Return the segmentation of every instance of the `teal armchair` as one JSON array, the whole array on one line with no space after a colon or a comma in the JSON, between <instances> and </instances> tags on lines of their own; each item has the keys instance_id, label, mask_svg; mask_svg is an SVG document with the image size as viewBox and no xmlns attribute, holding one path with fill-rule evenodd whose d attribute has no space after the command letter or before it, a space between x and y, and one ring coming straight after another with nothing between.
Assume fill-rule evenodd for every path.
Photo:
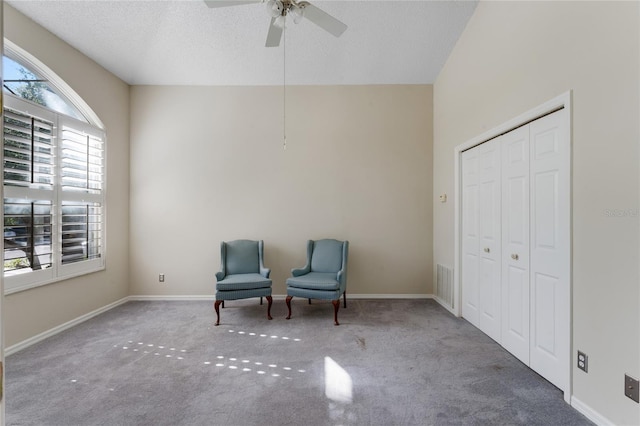
<instances>
[{"instance_id":1,"label":"teal armchair","mask_svg":"<svg viewBox=\"0 0 640 426\"><path fill-rule=\"evenodd\" d=\"M270 312L272 304L271 287L273 281L269 279L270 269L265 267L263 261L264 246L263 241L237 240L226 242L221 242L221 270L216 273L216 299L214 306L217 316L216 327L220 322L219 308L221 303L224 309L224 301L259 297L262 305L262 297L266 298L268 303L267 318L272 319Z\"/></svg>"},{"instance_id":2,"label":"teal armchair","mask_svg":"<svg viewBox=\"0 0 640 426\"><path fill-rule=\"evenodd\" d=\"M292 269L292 277L287 279L287 294L286 301L288 312L286 319L291 319L291 300L294 296L310 299L318 299L331 300L334 307L334 325L339 325L338 319L339 299L343 296L344 308L346 308L347 263L349 242L332 239L314 240L307 241L307 262L303 268Z\"/></svg>"}]
</instances>

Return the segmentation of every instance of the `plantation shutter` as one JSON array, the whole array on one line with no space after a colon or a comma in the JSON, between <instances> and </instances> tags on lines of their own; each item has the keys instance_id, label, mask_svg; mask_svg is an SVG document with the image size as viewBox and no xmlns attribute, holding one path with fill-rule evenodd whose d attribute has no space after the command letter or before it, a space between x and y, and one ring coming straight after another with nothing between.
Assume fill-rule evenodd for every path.
<instances>
[{"instance_id":1,"label":"plantation shutter","mask_svg":"<svg viewBox=\"0 0 640 426\"><path fill-rule=\"evenodd\" d=\"M62 240L61 261L63 265L85 260L98 259L102 256L103 216L104 149L104 133L100 130L77 120L64 118L61 123L60 175L61 185L61 232Z\"/></svg>"},{"instance_id":2,"label":"plantation shutter","mask_svg":"<svg viewBox=\"0 0 640 426\"><path fill-rule=\"evenodd\" d=\"M55 187L56 114L43 108L7 97L3 115L3 148L4 156L3 167L4 191L4 273L14 276L21 285L32 280L47 280L53 277L54 250L52 237L53 231L52 224L56 194ZM10 289L13 282L5 281L6 287Z\"/></svg>"},{"instance_id":3,"label":"plantation shutter","mask_svg":"<svg viewBox=\"0 0 640 426\"><path fill-rule=\"evenodd\" d=\"M4 199L4 272L17 272L28 269L34 271L50 268L53 263L51 238L52 232L51 221L52 217L51 212L52 206L51 201L45 200L38 201L19 199Z\"/></svg>"},{"instance_id":4,"label":"plantation shutter","mask_svg":"<svg viewBox=\"0 0 640 426\"><path fill-rule=\"evenodd\" d=\"M101 136L85 132L65 124L62 129L61 184L63 191L80 191L99 195L102 189L103 173L103 141Z\"/></svg>"},{"instance_id":5,"label":"plantation shutter","mask_svg":"<svg viewBox=\"0 0 640 426\"><path fill-rule=\"evenodd\" d=\"M54 152L53 139L54 126L53 122L8 109L5 109L4 118L4 184L13 186L36 187L47 189L53 189L54 170L53 157Z\"/></svg>"}]
</instances>

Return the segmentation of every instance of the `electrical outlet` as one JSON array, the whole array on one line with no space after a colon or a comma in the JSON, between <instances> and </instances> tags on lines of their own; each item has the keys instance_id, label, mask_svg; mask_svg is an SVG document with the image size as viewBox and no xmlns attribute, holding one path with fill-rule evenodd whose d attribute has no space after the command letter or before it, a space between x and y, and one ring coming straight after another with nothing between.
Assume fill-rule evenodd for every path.
<instances>
[{"instance_id":1,"label":"electrical outlet","mask_svg":"<svg viewBox=\"0 0 640 426\"><path fill-rule=\"evenodd\" d=\"M640 402L640 391L639 380L625 374L625 395L637 403Z\"/></svg>"},{"instance_id":2,"label":"electrical outlet","mask_svg":"<svg viewBox=\"0 0 640 426\"><path fill-rule=\"evenodd\" d=\"M586 374L588 371L588 356L584 353L578 350L577 355L577 365L579 369L584 371Z\"/></svg>"},{"instance_id":3,"label":"electrical outlet","mask_svg":"<svg viewBox=\"0 0 640 426\"><path fill-rule=\"evenodd\" d=\"M165 280L165 275L161 273L160 275L159 273L159 282L164 282Z\"/></svg>"}]
</instances>

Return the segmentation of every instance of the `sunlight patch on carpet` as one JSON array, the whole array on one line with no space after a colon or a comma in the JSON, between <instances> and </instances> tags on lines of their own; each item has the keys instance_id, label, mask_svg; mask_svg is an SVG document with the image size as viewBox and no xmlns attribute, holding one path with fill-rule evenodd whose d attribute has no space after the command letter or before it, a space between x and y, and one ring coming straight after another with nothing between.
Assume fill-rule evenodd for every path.
<instances>
[{"instance_id":1,"label":"sunlight patch on carpet","mask_svg":"<svg viewBox=\"0 0 640 426\"><path fill-rule=\"evenodd\" d=\"M351 377L347 371L342 368L339 364L329 357L325 357L325 394L328 399L339 402L347 403L351 403L353 399L353 386Z\"/></svg>"}]
</instances>

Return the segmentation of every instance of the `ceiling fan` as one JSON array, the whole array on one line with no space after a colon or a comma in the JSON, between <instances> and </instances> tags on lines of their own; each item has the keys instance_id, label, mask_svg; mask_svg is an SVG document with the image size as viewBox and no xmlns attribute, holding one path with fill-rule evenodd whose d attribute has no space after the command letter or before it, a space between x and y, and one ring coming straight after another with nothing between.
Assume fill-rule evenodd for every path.
<instances>
[{"instance_id":1,"label":"ceiling fan","mask_svg":"<svg viewBox=\"0 0 640 426\"><path fill-rule=\"evenodd\" d=\"M307 1L288 0L204 0L208 7L213 8L224 7L257 3L266 3L267 11L271 17L271 21L268 32L266 42L266 47L278 47L282 37L286 16L291 16L296 24L305 18L336 37L340 37L348 27L345 24Z\"/></svg>"}]
</instances>

